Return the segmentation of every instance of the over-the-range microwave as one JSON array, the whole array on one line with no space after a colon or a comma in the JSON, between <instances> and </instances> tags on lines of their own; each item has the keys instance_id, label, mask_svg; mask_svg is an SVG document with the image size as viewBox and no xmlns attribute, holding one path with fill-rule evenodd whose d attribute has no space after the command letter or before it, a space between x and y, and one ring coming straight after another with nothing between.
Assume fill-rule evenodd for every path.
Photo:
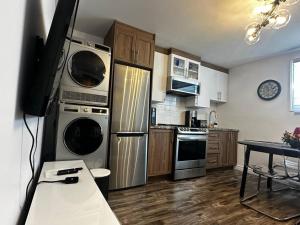
<instances>
[{"instance_id":1,"label":"over-the-range microwave","mask_svg":"<svg viewBox=\"0 0 300 225\"><path fill-rule=\"evenodd\" d=\"M187 96L195 96L200 94L200 83L197 81L196 81L189 79L181 78L173 76L168 76L167 85L167 93L178 94L176 95Z\"/></svg>"}]
</instances>

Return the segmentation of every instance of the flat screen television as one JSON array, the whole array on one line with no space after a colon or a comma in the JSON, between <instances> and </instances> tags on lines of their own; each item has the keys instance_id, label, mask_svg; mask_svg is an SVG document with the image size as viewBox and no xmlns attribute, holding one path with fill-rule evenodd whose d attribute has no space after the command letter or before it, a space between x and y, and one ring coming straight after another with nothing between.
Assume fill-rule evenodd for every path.
<instances>
[{"instance_id":1,"label":"flat screen television","mask_svg":"<svg viewBox=\"0 0 300 225\"><path fill-rule=\"evenodd\" d=\"M57 4L55 12L49 32L45 46L42 49L34 74L29 82L27 90L25 90L25 96L23 108L24 113L37 116L45 116L48 112L58 88L59 82L54 82L60 80L61 74L56 72L60 61L65 41L68 35L72 35L73 30L78 6L78 0L59 0Z\"/></svg>"}]
</instances>

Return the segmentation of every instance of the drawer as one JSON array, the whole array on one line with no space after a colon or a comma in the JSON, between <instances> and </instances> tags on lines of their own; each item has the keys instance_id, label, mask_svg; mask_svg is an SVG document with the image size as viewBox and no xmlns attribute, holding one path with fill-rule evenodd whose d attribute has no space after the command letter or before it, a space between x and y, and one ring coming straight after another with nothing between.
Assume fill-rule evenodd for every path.
<instances>
[{"instance_id":1,"label":"drawer","mask_svg":"<svg viewBox=\"0 0 300 225\"><path fill-rule=\"evenodd\" d=\"M220 153L221 151L221 142L217 141L208 141L208 153Z\"/></svg>"},{"instance_id":2,"label":"drawer","mask_svg":"<svg viewBox=\"0 0 300 225\"><path fill-rule=\"evenodd\" d=\"M221 134L220 136L220 132L218 132L212 131L214 132L209 132L208 137L209 140L220 140Z\"/></svg>"},{"instance_id":3,"label":"drawer","mask_svg":"<svg viewBox=\"0 0 300 225\"><path fill-rule=\"evenodd\" d=\"M208 153L207 156L207 167L208 169L212 168L216 168L219 167L220 155L221 154L215 153Z\"/></svg>"}]
</instances>

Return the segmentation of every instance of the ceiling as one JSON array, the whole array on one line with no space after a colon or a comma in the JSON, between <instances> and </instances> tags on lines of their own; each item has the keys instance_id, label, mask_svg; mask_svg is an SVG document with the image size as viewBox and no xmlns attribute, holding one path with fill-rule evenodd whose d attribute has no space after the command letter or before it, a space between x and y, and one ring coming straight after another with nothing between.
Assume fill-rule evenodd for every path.
<instances>
[{"instance_id":1,"label":"ceiling","mask_svg":"<svg viewBox=\"0 0 300 225\"><path fill-rule=\"evenodd\" d=\"M253 10L258 4L258 0L81 0L79 7L76 25L77 30L97 36L104 37L114 19L156 34L156 44L162 47L173 47L202 57L204 61L228 68L231 68L236 66L300 47L300 12L300 2L296 5L289 7L292 17L288 26L279 30L266 30L262 33L260 42L255 45L249 46L244 42L245 27L254 19Z\"/></svg>"}]
</instances>

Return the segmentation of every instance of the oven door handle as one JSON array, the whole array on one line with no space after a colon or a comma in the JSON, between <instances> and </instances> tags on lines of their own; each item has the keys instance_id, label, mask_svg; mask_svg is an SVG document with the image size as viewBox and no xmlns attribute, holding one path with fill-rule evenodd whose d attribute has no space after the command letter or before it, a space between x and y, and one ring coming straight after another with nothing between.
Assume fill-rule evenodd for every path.
<instances>
[{"instance_id":1,"label":"oven door handle","mask_svg":"<svg viewBox=\"0 0 300 225\"><path fill-rule=\"evenodd\" d=\"M177 136L177 139L181 141L185 141L196 140L203 141L207 141L207 136L203 136L199 135L201 136L196 135L198 136L189 135L185 135L183 136Z\"/></svg>"}]
</instances>

